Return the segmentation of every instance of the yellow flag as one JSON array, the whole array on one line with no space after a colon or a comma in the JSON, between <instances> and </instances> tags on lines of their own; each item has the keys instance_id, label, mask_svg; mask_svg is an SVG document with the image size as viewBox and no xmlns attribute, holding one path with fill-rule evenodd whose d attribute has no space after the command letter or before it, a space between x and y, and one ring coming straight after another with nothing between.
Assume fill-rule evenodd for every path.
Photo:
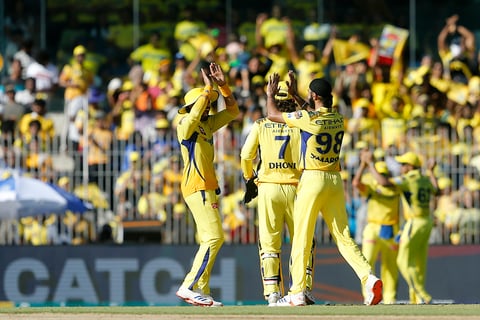
<instances>
[{"instance_id":1,"label":"yellow flag","mask_svg":"<svg viewBox=\"0 0 480 320\"><path fill-rule=\"evenodd\" d=\"M333 42L333 53L336 65L346 65L363 60L369 58L370 50L369 46L360 42L352 42L344 40L336 39Z\"/></svg>"}]
</instances>

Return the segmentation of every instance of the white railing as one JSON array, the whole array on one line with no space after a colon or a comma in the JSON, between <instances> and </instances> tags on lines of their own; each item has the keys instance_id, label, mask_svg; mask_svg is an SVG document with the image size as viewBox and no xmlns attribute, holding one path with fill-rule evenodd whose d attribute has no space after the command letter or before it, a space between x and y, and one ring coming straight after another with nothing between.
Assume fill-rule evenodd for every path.
<instances>
[{"instance_id":1,"label":"white railing","mask_svg":"<svg viewBox=\"0 0 480 320\"><path fill-rule=\"evenodd\" d=\"M135 242L152 242L170 244L195 244L195 225L180 193L180 183L182 164L178 148L163 153L157 153L147 144L142 145L146 152L133 162L138 163L136 169L127 174L121 167L131 160L125 150L133 142L115 140L107 154L109 161L101 166L98 172L89 172L89 178L96 177L96 183L85 182L82 164L82 152L68 149L66 155L75 161L75 169L64 172L56 170L55 162L60 153L58 138L44 144L42 156L33 161L33 152L25 146L20 148L12 142L3 144L3 168L20 170L24 173L46 181L61 182L69 181L68 190L93 203L96 209L83 215L68 214L57 218L55 223L48 219L49 215L38 217L38 225L44 226L41 244L84 244L99 241L113 241L118 243ZM442 207L433 206L432 211L435 215L435 226L430 242L441 244L480 243L480 185L476 168L468 145L441 146L437 138L424 142L428 133L420 131L417 135L409 136L403 144L398 145L396 150L388 149L382 152L398 154L413 149L424 158L434 157L439 165L437 175L451 180L452 207L446 212L442 212ZM257 243L257 214L255 205L246 206L242 203L244 186L240 168L241 132L225 129L216 134L217 155L216 164L222 190L220 208L223 215L226 242L238 244ZM7 245L32 243L32 221L8 220L0 222L0 244ZM343 168L346 173L346 192L349 199L360 200L357 192L352 189L350 182L358 165L358 135L354 134L343 145ZM318 244L333 242L320 217L316 230ZM175 132L171 131L166 141L176 142ZM358 220L357 233L360 227L361 217L351 217L351 222ZM456 141L453 135L448 140ZM285 238L288 242L288 233Z\"/></svg>"}]
</instances>

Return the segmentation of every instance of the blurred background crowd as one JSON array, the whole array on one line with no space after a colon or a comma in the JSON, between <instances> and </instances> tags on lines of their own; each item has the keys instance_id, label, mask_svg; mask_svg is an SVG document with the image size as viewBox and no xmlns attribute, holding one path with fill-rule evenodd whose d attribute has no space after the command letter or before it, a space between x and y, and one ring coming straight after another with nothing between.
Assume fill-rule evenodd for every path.
<instances>
[{"instance_id":1,"label":"blurred background crowd","mask_svg":"<svg viewBox=\"0 0 480 320\"><path fill-rule=\"evenodd\" d=\"M195 243L194 224L180 194L182 167L176 135L176 116L186 91L202 84L199 70L211 61L219 63L228 77L241 109L239 117L216 135L216 166L222 189L221 206L227 243L256 243L256 201L244 206L243 201L244 185L239 164L239 151L252 123L265 115L265 83L271 73L276 72L285 77L289 69L295 70L301 95L306 96L309 80L325 76L334 86L334 103L345 116L346 128L342 151L343 176L352 233L359 243L365 216L365 201L350 184L359 162L359 150L368 148L374 151L375 160L385 160L394 176L401 172L393 157L406 151L414 151L423 159L436 158L441 192L432 207L436 225L430 241L437 244L480 243L480 154L478 146L480 135L480 55L476 44L478 21L473 14L480 8L480 1L468 1L460 8L452 1L314 1L180 1L111 1L5 0L0 8L3 15L1 58L0 114L1 126L0 163L1 179L7 179L12 173L25 175L60 186L92 204L94 208L83 212L48 213L0 220L0 243L6 245L84 244L98 242L126 243L130 241L172 244ZM316 234L320 243L331 243L331 238L320 217ZM213 111L222 107L221 98Z\"/></svg>"}]
</instances>

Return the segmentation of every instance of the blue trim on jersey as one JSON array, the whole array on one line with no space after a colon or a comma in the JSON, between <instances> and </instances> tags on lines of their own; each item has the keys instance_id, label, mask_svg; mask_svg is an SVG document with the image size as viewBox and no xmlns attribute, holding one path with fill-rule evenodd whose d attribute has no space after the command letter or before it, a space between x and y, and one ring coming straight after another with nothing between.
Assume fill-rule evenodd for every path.
<instances>
[{"instance_id":1,"label":"blue trim on jersey","mask_svg":"<svg viewBox=\"0 0 480 320\"><path fill-rule=\"evenodd\" d=\"M306 167L306 155L307 143L309 139L313 134L310 133L302 130L300 130L301 136L301 143L300 158L301 160L303 165L302 165L305 170Z\"/></svg>"},{"instance_id":2,"label":"blue trim on jersey","mask_svg":"<svg viewBox=\"0 0 480 320\"><path fill-rule=\"evenodd\" d=\"M409 205L409 207L412 203L411 199L412 195L413 194L409 191L404 191L403 194L405 198L405 199Z\"/></svg>"},{"instance_id":3,"label":"blue trim on jersey","mask_svg":"<svg viewBox=\"0 0 480 320\"><path fill-rule=\"evenodd\" d=\"M186 147L188 151L189 163L190 165L188 166L187 175L187 182L188 180L189 175L190 177L190 170L192 167L192 163L198 174L202 179L202 180L206 180L205 179L199 169L195 160L195 147L198 136L198 132L194 132L190 138L185 140L186 139L182 140L181 144Z\"/></svg>"}]
</instances>

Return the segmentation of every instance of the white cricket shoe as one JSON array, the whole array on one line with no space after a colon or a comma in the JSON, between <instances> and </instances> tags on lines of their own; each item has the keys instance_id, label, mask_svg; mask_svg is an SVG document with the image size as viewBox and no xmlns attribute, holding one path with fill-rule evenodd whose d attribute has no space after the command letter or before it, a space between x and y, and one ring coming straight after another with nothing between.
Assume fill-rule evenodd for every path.
<instances>
[{"instance_id":1,"label":"white cricket shoe","mask_svg":"<svg viewBox=\"0 0 480 320\"><path fill-rule=\"evenodd\" d=\"M186 302L193 305L198 306L211 306L213 303L213 299L200 293L198 293L189 289L184 287L180 287L176 293L177 296L182 299Z\"/></svg>"},{"instance_id":2,"label":"white cricket shoe","mask_svg":"<svg viewBox=\"0 0 480 320\"><path fill-rule=\"evenodd\" d=\"M267 298L268 304L268 306L275 306L277 305L277 301L281 298L281 296L279 292L274 292L270 294L269 294Z\"/></svg>"},{"instance_id":3,"label":"white cricket shoe","mask_svg":"<svg viewBox=\"0 0 480 320\"><path fill-rule=\"evenodd\" d=\"M365 287L366 297L365 301L365 305L376 305L380 303L382 301L383 297L382 293L383 289L383 283L380 279L373 275L369 275L366 282Z\"/></svg>"},{"instance_id":4,"label":"white cricket shoe","mask_svg":"<svg viewBox=\"0 0 480 320\"><path fill-rule=\"evenodd\" d=\"M315 304L315 298L312 292L312 291L307 289L304 293L305 295L305 301L306 305L311 305Z\"/></svg>"},{"instance_id":5,"label":"white cricket shoe","mask_svg":"<svg viewBox=\"0 0 480 320\"><path fill-rule=\"evenodd\" d=\"M306 304L305 300L305 296L303 292L299 292L301 293L287 295L277 301L276 306L284 307L299 306L305 306Z\"/></svg>"},{"instance_id":6,"label":"white cricket shoe","mask_svg":"<svg viewBox=\"0 0 480 320\"><path fill-rule=\"evenodd\" d=\"M211 299L213 303L209 306L212 307L222 307L225 305L222 302L214 300L214 298L209 295L204 295L204 297Z\"/></svg>"}]
</instances>

